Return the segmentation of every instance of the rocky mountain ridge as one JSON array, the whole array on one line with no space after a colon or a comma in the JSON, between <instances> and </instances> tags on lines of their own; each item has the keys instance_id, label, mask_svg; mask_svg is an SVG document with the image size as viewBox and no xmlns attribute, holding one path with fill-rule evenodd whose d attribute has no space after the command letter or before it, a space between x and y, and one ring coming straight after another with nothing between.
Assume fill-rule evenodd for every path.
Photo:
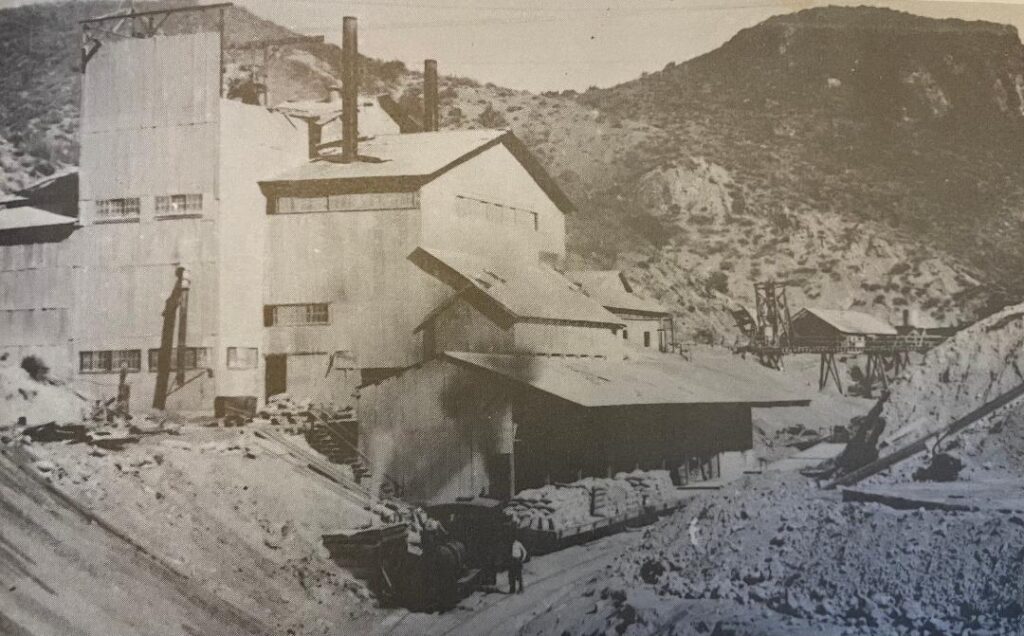
<instances>
[{"instance_id":1,"label":"rocky mountain ridge","mask_svg":"<svg viewBox=\"0 0 1024 636\"><path fill-rule=\"evenodd\" d=\"M570 266L621 267L676 313L683 341L731 343L740 337L727 310L752 303L752 282L772 278L792 282L790 305L861 309L894 321L909 308L946 323L969 321L1020 294L1024 256L1016 247L1024 236L1024 165L1024 48L1012 26L929 19L884 9L826 7L780 16L741 32L716 51L613 88L539 95L456 77L441 78L443 128L508 127L523 139L577 202L580 212L568 218ZM32 5L0 11L1 58L0 163L8 188L74 163L76 155L77 95L75 20L102 11L102 2ZM285 51L270 68L274 100L320 96L337 75L340 52L332 45L306 45ZM365 61L363 85L394 95L415 114L420 108L421 76L398 62ZM285 30L235 7L229 12L228 38L279 37ZM229 57L228 74L244 78L250 62L242 55ZM24 32L49 40L51 47L25 42Z\"/></svg>"}]
</instances>

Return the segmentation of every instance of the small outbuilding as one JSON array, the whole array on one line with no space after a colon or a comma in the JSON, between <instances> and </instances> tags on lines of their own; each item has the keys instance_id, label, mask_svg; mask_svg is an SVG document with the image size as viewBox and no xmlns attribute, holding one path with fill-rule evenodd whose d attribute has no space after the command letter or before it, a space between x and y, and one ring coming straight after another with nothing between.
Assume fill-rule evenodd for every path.
<instances>
[{"instance_id":1,"label":"small outbuilding","mask_svg":"<svg viewBox=\"0 0 1024 636\"><path fill-rule=\"evenodd\" d=\"M428 504L483 494L502 499L522 489L591 476L604 477L635 469L668 469L678 483L685 481L689 466L705 464L722 453L752 448L752 408L807 405L809 398L798 394L776 373L727 355L689 361L678 356L652 355L626 359L446 351L423 363L360 388L361 450L382 473L399 483L408 499Z\"/></svg>"},{"instance_id":2,"label":"small outbuilding","mask_svg":"<svg viewBox=\"0 0 1024 636\"><path fill-rule=\"evenodd\" d=\"M665 352L672 350L674 339L674 331L671 313L657 302L639 295L634 284L619 270L577 270L565 272L565 276L574 282L586 294L592 298L613 314L623 323L622 340L635 347Z\"/></svg>"},{"instance_id":3,"label":"small outbuilding","mask_svg":"<svg viewBox=\"0 0 1024 636\"><path fill-rule=\"evenodd\" d=\"M812 308L803 308L792 318L792 331L794 344L819 346L832 345L857 349L863 348L871 341L880 340L897 336L897 330L887 322L865 313L847 310L831 310Z\"/></svg>"}]
</instances>

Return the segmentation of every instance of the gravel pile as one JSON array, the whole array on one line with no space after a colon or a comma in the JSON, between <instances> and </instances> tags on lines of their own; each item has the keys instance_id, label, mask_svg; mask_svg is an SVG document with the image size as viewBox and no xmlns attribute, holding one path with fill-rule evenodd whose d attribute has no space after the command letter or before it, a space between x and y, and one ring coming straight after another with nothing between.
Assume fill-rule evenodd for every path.
<instances>
[{"instance_id":1,"label":"gravel pile","mask_svg":"<svg viewBox=\"0 0 1024 636\"><path fill-rule=\"evenodd\" d=\"M972 634L1024 634L1024 519L1016 515L917 511L903 512L872 504L840 504L793 476L746 483L742 488L695 500L691 506L648 530L640 549L624 555L617 566L628 588L643 586L666 599L719 599L762 608L817 624L843 626L856 633Z\"/></svg>"},{"instance_id":2,"label":"gravel pile","mask_svg":"<svg viewBox=\"0 0 1024 636\"><path fill-rule=\"evenodd\" d=\"M1017 305L1006 309L965 329L927 353L922 363L908 368L892 387L892 395L881 414L888 424L881 442L890 447L898 446L921 435L940 430L959 418L1024 382L1024 305Z\"/></svg>"}]
</instances>

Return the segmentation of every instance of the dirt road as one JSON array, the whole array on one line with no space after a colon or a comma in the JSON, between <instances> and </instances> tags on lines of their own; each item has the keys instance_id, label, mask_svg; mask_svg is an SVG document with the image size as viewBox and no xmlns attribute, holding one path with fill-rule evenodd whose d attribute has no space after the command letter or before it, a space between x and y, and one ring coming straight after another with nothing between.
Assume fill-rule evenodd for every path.
<instances>
[{"instance_id":1,"label":"dirt road","mask_svg":"<svg viewBox=\"0 0 1024 636\"><path fill-rule=\"evenodd\" d=\"M454 610L441 614L413 613L401 610L384 620L379 633L397 636L432 636L453 635L474 636L480 634L518 634L532 620L550 610L581 583L600 576L602 571L623 551L640 540L642 531L630 531L577 546L552 554L533 558L524 568L525 592L509 596L504 575L499 576L499 591L478 592L466 599Z\"/></svg>"}]
</instances>

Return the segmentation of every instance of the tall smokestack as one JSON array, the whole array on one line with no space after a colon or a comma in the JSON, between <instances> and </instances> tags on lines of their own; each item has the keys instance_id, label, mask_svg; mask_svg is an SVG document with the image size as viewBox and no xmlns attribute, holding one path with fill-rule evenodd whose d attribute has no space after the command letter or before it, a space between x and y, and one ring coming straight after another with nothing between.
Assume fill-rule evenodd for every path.
<instances>
[{"instance_id":1,"label":"tall smokestack","mask_svg":"<svg viewBox=\"0 0 1024 636\"><path fill-rule=\"evenodd\" d=\"M439 125L438 71L437 61L432 59L426 59L424 66L424 130L428 132L438 131Z\"/></svg>"},{"instance_id":2,"label":"tall smokestack","mask_svg":"<svg viewBox=\"0 0 1024 636\"><path fill-rule=\"evenodd\" d=\"M357 18L346 16L343 21L343 54L342 83L343 135L342 160L346 162L356 161L358 156L358 71Z\"/></svg>"}]
</instances>

